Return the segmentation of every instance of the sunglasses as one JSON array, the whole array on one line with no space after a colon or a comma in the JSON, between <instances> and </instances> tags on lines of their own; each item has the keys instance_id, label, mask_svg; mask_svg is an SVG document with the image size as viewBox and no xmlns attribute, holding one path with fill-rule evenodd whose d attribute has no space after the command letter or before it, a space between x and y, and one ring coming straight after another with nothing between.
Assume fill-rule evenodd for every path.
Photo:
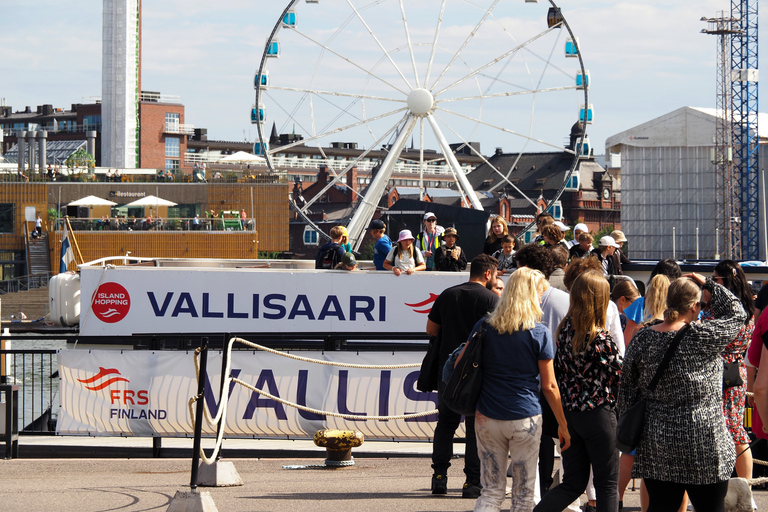
<instances>
[{"instance_id":1,"label":"sunglasses","mask_svg":"<svg viewBox=\"0 0 768 512\"><path fill-rule=\"evenodd\" d=\"M427 219L427 222L436 222L436 219Z\"/></svg>"}]
</instances>

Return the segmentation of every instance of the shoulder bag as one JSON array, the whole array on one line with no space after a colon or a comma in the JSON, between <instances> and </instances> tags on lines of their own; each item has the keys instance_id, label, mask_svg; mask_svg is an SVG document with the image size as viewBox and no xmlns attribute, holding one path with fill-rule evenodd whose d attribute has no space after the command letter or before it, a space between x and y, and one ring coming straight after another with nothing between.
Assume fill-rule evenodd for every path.
<instances>
[{"instance_id":1,"label":"shoulder bag","mask_svg":"<svg viewBox=\"0 0 768 512\"><path fill-rule=\"evenodd\" d=\"M616 435L616 445L619 450L626 453L632 452L638 445L642 436L643 430L646 405L646 400L642 399L636 403L622 414L618 420ZM648 392L652 392L655 388L663 373L666 369L681 339L688 330L689 324L680 329L671 342L653 378L648 387Z\"/></svg>"},{"instance_id":2,"label":"shoulder bag","mask_svg":"<svg viewBox=\"0 0 768 512\"><path fill-rule=\"evenodd\" d=\"M483 341L486 330L486 324L484 320L481 325L467 342L455 350L460 353L461 349L466 345L466 349L458 360L452 373L445 381L446 385L442 398L445 404L456 413L466 416L474 416L477 403L482 383L482 370L481 366ZM449 362L456 359L456 357L449 357Z\"/></svg>"},{"instance_id":3,"label":"shoulder bag","mask_svg":"<svg viewBox=\"0 0 768 512\"><path fill-rule=\"evenodd\" d=\"M429 345L425 356L422 362L419 375L416 386L416 389L423 392L430 392L438 389L438 384L440 380L442 368L440 368L439 363L440 335L436 336L431 336L429 340Z\"/></svg>"}]
</instances>

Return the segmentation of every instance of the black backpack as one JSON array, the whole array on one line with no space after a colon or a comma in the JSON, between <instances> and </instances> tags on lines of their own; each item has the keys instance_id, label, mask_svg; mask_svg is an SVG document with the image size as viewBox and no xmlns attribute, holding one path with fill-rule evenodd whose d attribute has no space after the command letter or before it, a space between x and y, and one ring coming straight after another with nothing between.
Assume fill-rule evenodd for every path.
<instances>
[{"instance_id":1,"label":"black backpack","mask_svg":"<svg viewBox=\"0 0 768 512\"><path fill-rule=\"evenodd\" d=\"M339 252L340 244L333 243L323 250L316 260L316 269L334 269L340 261Z\"/></svg>"}]
</instances>

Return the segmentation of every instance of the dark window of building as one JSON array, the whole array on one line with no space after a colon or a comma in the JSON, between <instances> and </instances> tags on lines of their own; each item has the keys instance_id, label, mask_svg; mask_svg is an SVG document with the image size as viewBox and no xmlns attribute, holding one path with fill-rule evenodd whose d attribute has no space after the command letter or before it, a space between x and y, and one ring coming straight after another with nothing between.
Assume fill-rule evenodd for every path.
<instances>
[{"instance_id":1,"label":"dark window of building","mask_svg":"<svg viewBox=\"0 0 768 512\"><path fill-rule=\"evenodd\" d=\"M14 216L14 205L11 203L0 203L0 233L14 233L14 222L13 224Z\"/></svg>"}]
</instances>

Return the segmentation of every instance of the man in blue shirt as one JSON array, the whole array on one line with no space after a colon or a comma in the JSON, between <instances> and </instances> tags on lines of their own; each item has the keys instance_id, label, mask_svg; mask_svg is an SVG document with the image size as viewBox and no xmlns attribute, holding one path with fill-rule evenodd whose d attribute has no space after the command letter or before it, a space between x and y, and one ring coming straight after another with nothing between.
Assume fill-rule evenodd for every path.
<instances>
[{"instance_id":1,"label":"man in blue shirt","mask_svg":"<svg viewBox=\"0 0 768 512\"><path fill-rule=\"evenodd\" d=\"M390 251L392 247L392 241L385 233L386 227L385 223L379 219L373 219L368 228L372 237L375 241L373 261L377 270L386 270L383 266L383 262Z\"/></svg>"}]
</instances>

